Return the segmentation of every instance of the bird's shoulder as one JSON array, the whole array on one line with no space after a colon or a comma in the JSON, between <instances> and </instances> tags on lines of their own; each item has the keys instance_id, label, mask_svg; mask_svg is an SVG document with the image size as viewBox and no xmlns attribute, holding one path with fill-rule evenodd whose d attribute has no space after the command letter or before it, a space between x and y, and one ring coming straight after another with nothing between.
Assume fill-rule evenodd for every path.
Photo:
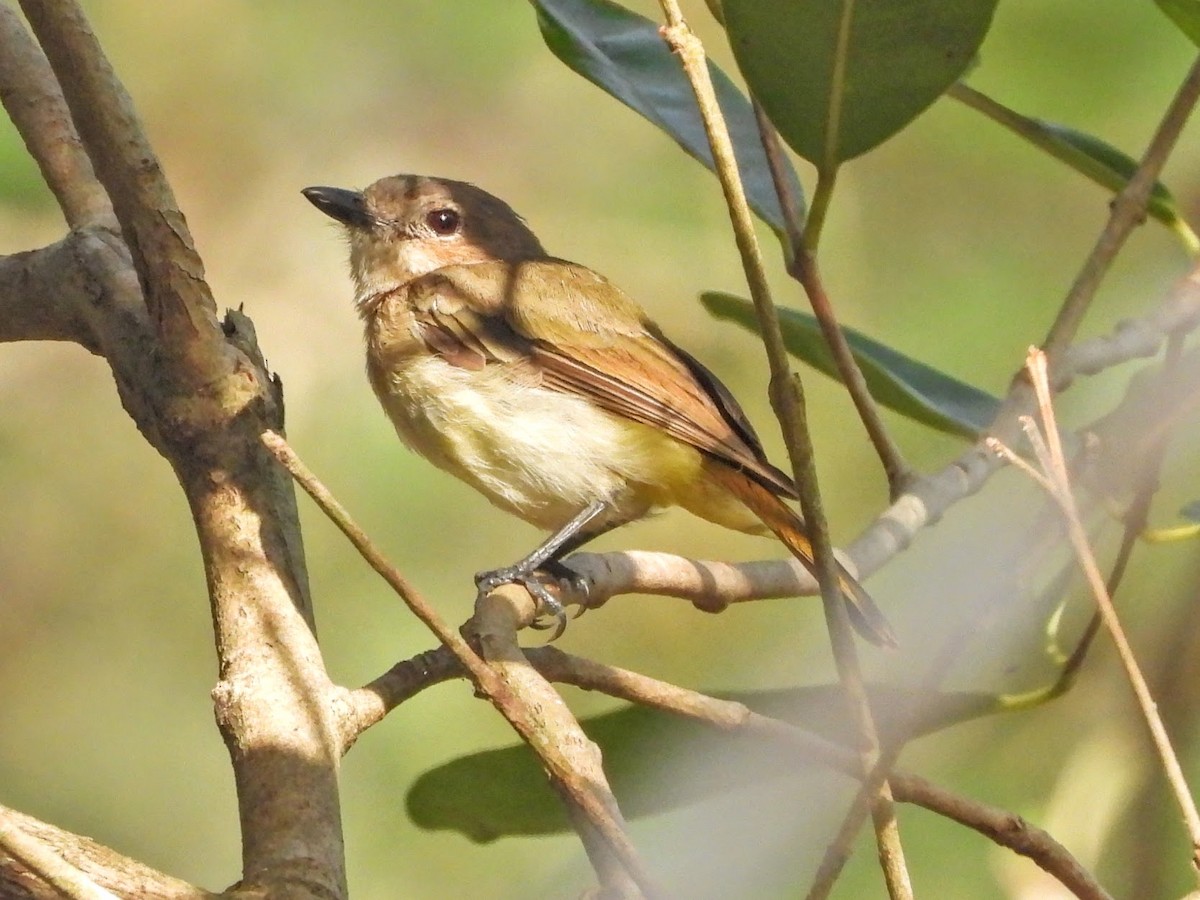
<instances>
[{"instance_id":1,"label":"bird's shoulder","mask_svg":"<svg viewBox=\"0 0 1200 900\"><path fill-rule=\"evenodd\" d=\"M584 265L550 257L514 261L498 260L444 267L414 280L408 287L408 301L416 314L463 315L498 319L522 336L532 340L553 340L565 334L602 337L606 334L628 336L648 334L654 329L642 307L605 277Z\"/></svg>"}]
</instances>

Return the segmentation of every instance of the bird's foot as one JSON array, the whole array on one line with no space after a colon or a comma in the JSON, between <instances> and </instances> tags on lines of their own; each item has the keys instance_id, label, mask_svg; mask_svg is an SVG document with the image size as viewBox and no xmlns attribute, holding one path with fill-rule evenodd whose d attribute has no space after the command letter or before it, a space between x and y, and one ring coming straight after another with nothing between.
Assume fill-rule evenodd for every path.
<instances>
[{"instance_id":1,"label":"bird's foot","mask_svg":"<svg viewBox=\"0 0 1200 900\"><path fill-rule=\"evenodd\" d=\"M519 563L514 565L478 573L474 578L480 598L502 585L511 583L523 586L538 603L538 612L530 627L541 630L555 628L548 641L555 641L565 630L568 619L563 604L554 591L582 597L587 597L589 587L586 579L560 562L553 560L532 571ZM586 607L580 604L579 616Z\"/></svg>"}]
</instances>

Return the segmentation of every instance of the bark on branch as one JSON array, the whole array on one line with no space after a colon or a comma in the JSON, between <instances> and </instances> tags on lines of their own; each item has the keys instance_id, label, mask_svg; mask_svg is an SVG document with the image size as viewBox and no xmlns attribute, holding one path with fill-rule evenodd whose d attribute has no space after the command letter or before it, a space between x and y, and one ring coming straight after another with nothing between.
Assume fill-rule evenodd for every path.
<instances>
[{"instance_id":1,"label":"bark on branch","mask_svg":"<svg viewBox=\"0 0 1200 900\"><path fill-rule=\"evenodd\" d=\"M257 441L262 430L283 430L281 388L267 370L246 318L233 313L220 321L188 229L131 106L77 4L69 0L27 0L21 4L50 62L48 67L10 8L0 16L0 95L77 232L50 248L6 259L0 267L0 340L71 339L107 359L124 406L149 442L170 462L186 494L196 527L211 601L219 662L219 681L214 691L217 717L233 762L243 836L242 887L288 897L343 897L346 891L337 777L341 746L330 701L334 694L316 643L292 483Z\"/></svg>"}]
</instances>

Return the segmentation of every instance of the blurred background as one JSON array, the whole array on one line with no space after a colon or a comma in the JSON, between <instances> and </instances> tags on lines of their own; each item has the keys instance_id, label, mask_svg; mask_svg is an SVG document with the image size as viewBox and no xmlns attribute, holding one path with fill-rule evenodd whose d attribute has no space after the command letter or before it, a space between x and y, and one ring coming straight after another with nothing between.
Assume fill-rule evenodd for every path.
<instances>
[{"instance_id":1,"label":"blurred background","mask_svg":"<svg viewBox=\"0 0 1200 900\"><path fill-rule=\"evenodd\" d=\"M317 2L85 2L114 66L135 100L192 229L218 303L251 315L264 353L285 384L291 442L407 575L456 623L470 615L473 572L519 557L540 537L401 448L368 389L340 233L298 194L308 184L362 187L386 173L422 172L472 181L511 202L555 254L598 268L640 300L674 339L707 362L740 397L777 461L785 459L765 396L765 367L755 338L706 317L695 298L704 289L746 293L716 181L644 121L561 66L541 43L532 9L523 3ZM210 712L215 663L204 583L188 512L170 471L121 411L106 365L72 345L20 344L0 348L0 801L215 890L239 877L237 818L228 761ZM1106 195L952 100L940 102L891 142L843 169L823 245L826 282L845 323L992 393L1002 394L1030 344L1040 339L1107 214ZM1175 897L1189 886L1187 845L1113 655L1101 640L1073 693L1036 710L959 726L911 745L903 766L1047 827L1119 896ZM342 780L350 882L354 897L572 897L590 878L573 837L506 839L478 846L456 833L419 831L407 819L403 797L416 774L463 753L512 742L498 715L459 681L420 694L363 737L345 761ZM1105 0L1006 0L969 81L1022 112L1071 125L1139 155L1195 52L1152 5ZM832 678L819 603L779 599L707 617L676 600L624 596L569 627L562 648L702 690L773 688ZM702 873L690 896L794 896L802 889L850 794L846 779L818 772L638 820L633 836L668 879ZM871 672L895 684L918 681L929 643L994 564L993 550L1029 526L1037 494L1008 472L950 513L869 584L901 633L898 653L865 652ZM300 503L321 641L334 679L355 686L431 645L431 638L303 497ZM1141 548L1120 600L1193 782L1200 778L1196 723L1196 554L1190 544ZM919 896L1059 897L1035 866L919 809L902 808L900 823ZM848 401L830 381L806 378L825 500L837 541L849 541L886 505L886 484ZM1035 689L1053 677L1037 630L1046 611L1015 595L953 670L948 686L990 691ZM1153 223L1137 232L1109 278L1083 333L1098 334L1155 303L1188 264L1172 237ZM60 238L64 225L8 121L0 125L0 253L30 249ZM595 549L644 548L731 559L782 555L774 546L673 513L607 536ZM1155 524L1169 524L1197 485L1194 422L1169 454ZM1119 401L1134 365L1073 387L1060 410L1066 424L1085 424ZM961 443L892 417L896 435L915 466L935 472L962 451ZM1187 213L1200 212L1196 130L1187 131L1165 175ZM883 896L868 832L835 896ZM684 749L666 747L646 759L648 778L697 766ZM693 23L729 72L734 70L700 3L690 4ZM566 692L577 713L612 709L611 700ZM771 259L780 302L804 302ZM1082 594L1068 612L1069 629L1087 617Z\"/></svg>"}]
</instances>

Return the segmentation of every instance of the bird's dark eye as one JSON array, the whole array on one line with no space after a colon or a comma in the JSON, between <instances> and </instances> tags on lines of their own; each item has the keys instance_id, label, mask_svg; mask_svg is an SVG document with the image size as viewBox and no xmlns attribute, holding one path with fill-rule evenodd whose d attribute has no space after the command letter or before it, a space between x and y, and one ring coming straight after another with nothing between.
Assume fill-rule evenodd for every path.
<instances>
[{"instance_id":1,"label":"bird's dark eye","mask_svg":"<svg viewBox=\"0 0 1200 900\"><path fill-rule=\"evenodd\" d=\"M425 217L425 222L436 234L444 236L454 234L459 230L461 223L461 216L457 210L450 208L440 208L427 213Z\"/></svg>"}]
</instances>

